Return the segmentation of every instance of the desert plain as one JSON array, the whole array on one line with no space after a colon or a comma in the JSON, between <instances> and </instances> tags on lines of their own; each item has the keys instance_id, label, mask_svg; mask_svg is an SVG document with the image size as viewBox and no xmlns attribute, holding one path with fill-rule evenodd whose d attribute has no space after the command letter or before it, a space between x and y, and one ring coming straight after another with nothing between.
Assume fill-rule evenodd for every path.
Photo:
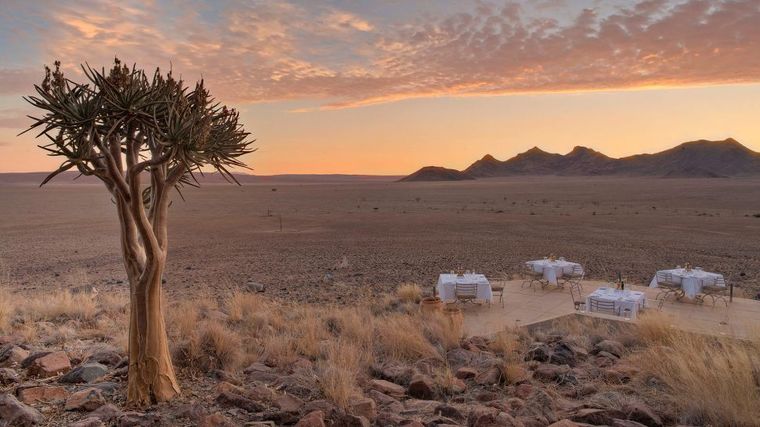
<instances>
[{"instance_id":1,"label":"desert plain","mask_svg":"<svg viewBox=\"0 0 760 427\"><path fill-rule=\"evenodd\" d=\"M657 270L687 263L724 274L737 288L737 294L753 298L760 289L758 245L760 238L760 178L742 178L524 177L484 179L462 182L397 182L391 177L384 179L348 179L332 182L313 182L307 178L247 183L241 186L216 184L183 190L184 200L176 196L170 211L170 249L165 289L169 295L211 292L221 294L255 282L266 286L265 293L275 298L299 302L350 304L392 291L398 284L412 282L430 290L441 272L467 268L491 276L516 274L524 261L554 254L583 264L590 279L607 280L621 274L627 283L647 284ZM0 256L4 278L18 290L34 291L92 285L102 290L128 287L120 254L115 208L102 185L63 183L38 188L30 183L0 184Z\"/></svg>"}]
</instances>

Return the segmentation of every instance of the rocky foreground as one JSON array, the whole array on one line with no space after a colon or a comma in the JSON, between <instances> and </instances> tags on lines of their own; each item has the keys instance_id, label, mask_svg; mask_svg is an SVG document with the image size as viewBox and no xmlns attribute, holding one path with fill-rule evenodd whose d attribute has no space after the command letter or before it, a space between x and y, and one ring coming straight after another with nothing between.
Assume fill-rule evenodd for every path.
<instances>
[{"instance_id":1,"label":"rocky foreground","mask_svg":"<svg viewBox=\"0 0 760 427\"><path fill-rule=\"evenodd\" d=\"M688 425L758 425L758 409L750 402L758 396L759 363L753 346L742 350L719 341L697 341L723 351L735 372L723 371L719 354L703 349L717 371L712 378L707 370L691 378L716 405L706 404L684 386L684 373L676 369L688 349L678 347L685 342L657 326L624 326L572 316L534 330L510 330L493 337L448 338L459 325L439 315L421 316L413 303L390 298L381 306L345 314L319 310L306 318L316 328L301 336L281 329L253 357L234 359L230 356L235 347L249 348L246 339L225 350L221 331L211 339L198 339L192 358L189 347L172 332L183 395L171 402L144 408L129 408L125 403L128 360L125 353L80 323L75 329L72 322L41 322L53 334L68 326L76 332L63 342L50 339L39 327L35 341L27 341L16 325L8 335L0 337L0 426L255 426L292 425L303 427L336 426L466 426L563 427L597 425L621 427ZM209 322L255 335L285 327L270 312L263 329L246 329L231 305L201 311L196 324L200 328ZM748 395L725 404L716 395L722 389ZM282 347L274 337L294 337ZM307 324L292 321L299 331ZM260 315L273 306L259 306ZM661 353L665 347L678 351ZM306 345L312 336L315 346Z\"/></svg>"}]
</instances>

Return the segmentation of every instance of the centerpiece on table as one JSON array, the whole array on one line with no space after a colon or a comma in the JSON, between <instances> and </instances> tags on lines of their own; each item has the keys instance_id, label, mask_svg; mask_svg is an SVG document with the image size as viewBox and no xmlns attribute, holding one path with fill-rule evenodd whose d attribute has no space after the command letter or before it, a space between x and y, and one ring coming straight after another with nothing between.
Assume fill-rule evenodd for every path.
<instances>
[{"instance_id":1,"label":"centerpiece on table","mask_svg":"<svg viewBox=\"0 0 760 427\"><path fill-rule=\"evenodd\" d=\"M550 254L548 259L549 259L550 262L555 262L557 259L556 255L552 254Z\"/></svg>"},{"instance_id":2,"label":"centerpiece on table","mask_svg":"<svg viewBox=\"0 0 760 427\"><path fill-rule=\"evenodd\" d=\"M692 267L690 263L688 262L686 262L684 266L685 271L689 272L692 271Z\"/></svg>"}]
</instances>

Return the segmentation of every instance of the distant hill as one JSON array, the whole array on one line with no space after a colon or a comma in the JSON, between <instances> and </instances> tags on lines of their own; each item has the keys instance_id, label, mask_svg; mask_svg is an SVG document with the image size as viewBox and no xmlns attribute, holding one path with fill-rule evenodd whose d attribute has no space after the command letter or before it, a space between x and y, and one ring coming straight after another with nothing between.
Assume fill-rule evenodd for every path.
<instances>
[{"instance_id":1,"label":"distant hill","mask_svg":"<svg viewBox=\"0 0 760 427\"><path fill-rule=\"evenodd\" d=\"M475 179L469 173L456 170L432 166L424 167L412 174L399 180L404 182L423 181L452 181L471 180Z\"/></svg>"},{"instance_id":2,"label":"distant hill","mask_svg":"<svg viewBox=\"0 0 760 427\"><path fill-rule=\"evenodd\" d=\"M235 178L242 184L285 184L289 183L300 184L319 184L353 182L393 182L402 177L396 176L369 175L325 174L305 174L263 175L234 174ZM39 185L50 172L30 172L28 173L0 173L0 185ZM82 176L76 179L79 173L69 171L61 174L46 185L100 185L98 178ZM219 173L207 173L202 176L196 173L196 177L202 185L228 184L226 180ZM147 182L147 175L143 181Z\"/></svg>"},{"instance_id":3,"label":"distant hill","mask_svg":"<svg viewBox=\"0 0 760 427\"><path fill-rule=\"evenodd\" d=\"M653 154L642 154L616 159L586 147L578 146L565 155L546 152L536 147L504 161L499 160L488 154L475 162L462 172L471 178L478 178L535 175L557 175L580 176L609 175L629 175L671 177L717 177L760 175L760 154L749 149L730 137L722 141L701 140L683 143L674 148ZM419 181L430 174L422 172L428 170L446 170L447 174L432 174L433 180L439 181L448 176L453 180L458 176L451 169L425 167L404 179Z\"/></svg>"}]
</instances>

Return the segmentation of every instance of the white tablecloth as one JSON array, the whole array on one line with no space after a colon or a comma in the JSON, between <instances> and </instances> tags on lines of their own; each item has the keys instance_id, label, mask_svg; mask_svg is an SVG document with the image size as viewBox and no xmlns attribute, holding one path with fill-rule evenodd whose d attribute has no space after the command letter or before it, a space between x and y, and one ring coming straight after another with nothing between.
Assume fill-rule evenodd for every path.
<instances>
[{"instance_id":1,"label":"white tablecloth","mask_svg":"<svg viewBox=\"0 0 760 427\"><path fill-rule=\"evenodd\" d=\"M631 311L631 318L635 319L640 309L645 307L646 301L646 297L644 293L639 291L623 290L619 290L609 287L600 287L592 293L587 296L586 303L586 309L591 310L590 300L593 296L594 299L610 302L614 302L615 306L615 311L622 315L624 310L627 309Z\"/></svg>"},{"instance_id":2,"label":"white tablecloth","mask_svg":"<svg viewBox=\"0 0 760 427\"><path fill-rule=\"evenodd\" d=\"M537 272L542 272L544 279L553 284L558 285L558 279L567 274L568 275L572 273L574 266L580 266L580 264L572 262L559 260L552 261L548 259L544 259L525 262L529 265Z\"/></svg>"},{"instance_id":3,"label":"white tablecloth","mask_svg":"<svg viewBox=\"0 0 760 427\"><path fill-rule=\"evenodd\" d=\"M491 301L492 297L492 292L490 284L486 277L482 274L467 274L460 276L453 274L440 274L437 286L438 297L445 301L455 300L455 284L477 284L477 290L476 299L487 301Z\"/></svg>"},{"instance_id":4,"label":"white tablecloth","mask_svg":"<svg viewBox=\"0 0 760 427\"><path fill-rule=\"evenodd\" d=\"M722 275L716 273L712 273L694 269L687 271L683 268L676 269L658 271L658 273L671 273L674 283L681 283L681 287L687 297L693 299L700 293L704 285L714 285L717 278L722 278ZM650 283L650 287L655 288L657 287L657 276L656 274Z\"/></svg>"}]
</instances>

